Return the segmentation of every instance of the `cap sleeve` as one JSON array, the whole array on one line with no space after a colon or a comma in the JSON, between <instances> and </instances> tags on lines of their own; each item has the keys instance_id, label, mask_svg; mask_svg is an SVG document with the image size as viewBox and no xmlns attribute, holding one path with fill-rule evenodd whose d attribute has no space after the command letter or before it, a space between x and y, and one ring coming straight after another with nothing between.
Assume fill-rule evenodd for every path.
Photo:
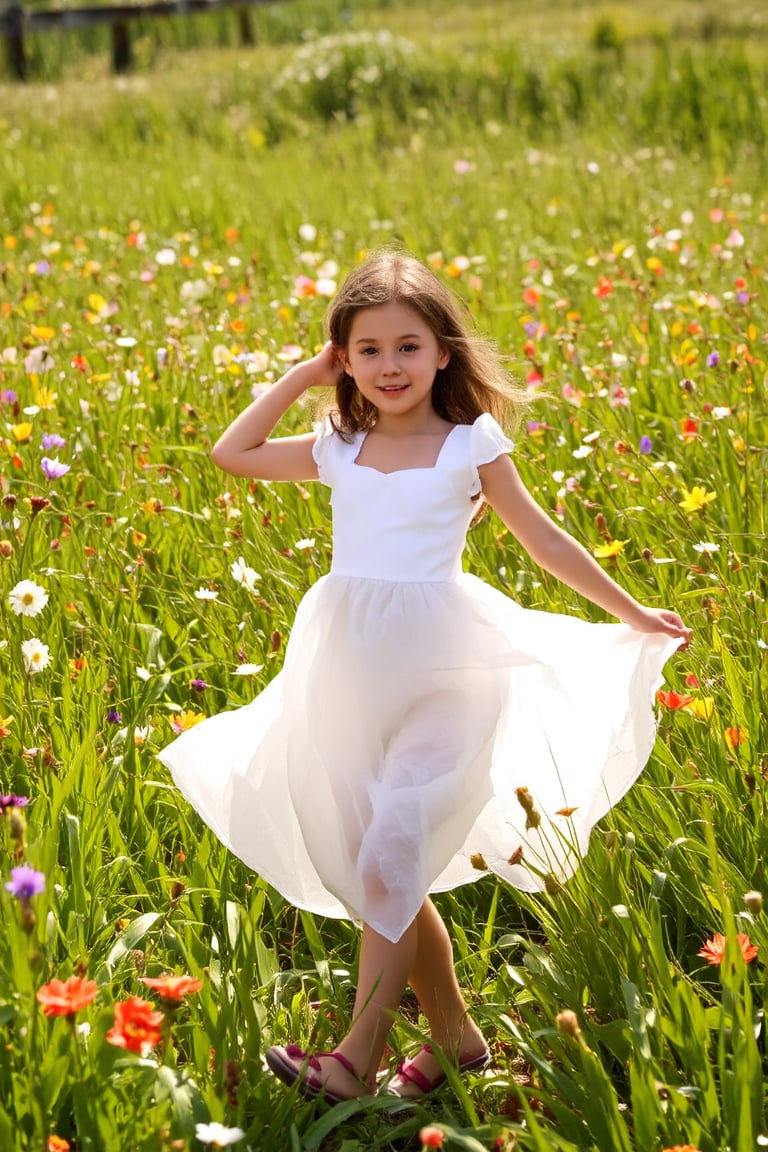
<instances>
[{"instance_id":1,"label":"cap sleeve","mask_svg":"<svg viewBox=\"0 0 768 1152\"><path fill-rule=\"evenodd\" d=\"M318 421L313 425L316 436L312 449L312 454L318 469L318 478L324 485L331 486L330 452L335 432L330 420L327 416L324 421Z\"/></svg>"},{"instance_id":2,"label":"cap sleeve","mask_svg":"<svg viewBox=\"0 0 768 1152\"><path fill-rule=\"evenodd\" d=\"M470 433L470 458L472 477L469 496L479 495L482 486L478 468L484 464L491 462L501 455L511 452L514 448L514 444L504 433L497 421L488 413L484 413L475 420Z\"/></svg>"}]
</instances>

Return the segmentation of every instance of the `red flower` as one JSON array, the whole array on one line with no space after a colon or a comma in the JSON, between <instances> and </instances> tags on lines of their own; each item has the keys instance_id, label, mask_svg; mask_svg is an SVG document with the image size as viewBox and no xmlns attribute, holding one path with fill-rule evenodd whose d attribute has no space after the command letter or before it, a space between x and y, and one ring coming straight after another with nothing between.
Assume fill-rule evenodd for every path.
<instances>
[{"instance_id":1,"label":"red flower","mask_svg":"<svg viewBox=\"0 0 768 1152\"><path fill-rule=\"evenodd\" d=\"M69 1152L71 1145L67 1140L56 1135L52 1135L48 1137L46 1148L46 1152Z\"/></svg>"},{"instance_id":2,"label":"red flower","mask_svg":"<svg viewBox=\"0 0 768 1152\"><path fill-rule=\"evenodd\" d=\"M424 1126L419 1133L419 1138L423 1147L430 1148L441 1148L444 1142L445 1136L442 1130L434 1126Z\"/></svg>"},{"instance_id":3,"label":"red flower","mask_svg":"<svg viewBox=\"0 0 768 1152\"><path fill-rule=\"evenodd\" d=\"M179 1001L188 995L200 991L204 985L201 980L185 975L180 976L166 975L161 977L151 978L142 978L142 983L158 992L161 998L165 1000Z\"/></svg>"},{"instance_id":4,"label":"red flower","mask_svg":"<svg viewBox=\"0 0 768 1152\"><path fill-rule=\"evenodd\" d=\"M693 696L689 695L682 695L672 690L668 691L658 690L656 694L656 700L665 707L671 710L679 710L688 707L693 701Z\"/></svg>"},{"instance_id":5,"label":"red flower","mask_svg":"<svg viewBox=\"0 0 768 1152\"><path fill-rule=\"evenodd\" d=\"M725 742L731 750L734 750L748 739L748 734L745 729L738 727L729 727L725 729L724 736Z\"/></svg>"},{"instance_id":6,"label":"red flower","mask_svg":"<svg viewBox=\"0 0 768 1152\"><path fill-rule=\"evenodd\" d=\"M93 1001L98 991L96 981L73 976L64 981L55 979L40 988L37 994L37 1000L42 1006L45 1015L50 1017L61 1016L72 1016Z\"/></svg>"},{"instance_id":7,"label":"red flower","mask_svg":"<svg viewBox=\"0 0 768 1152\"><path fill-rule=\"evenodd\" d=\"M613 290L613 284L611 279L606 276L601 276L598 280L597 284L592 290L594 295L599 298L603 298L612 294Z\"/></svg>"},{"instance_id":8,"label":"red flower","mask_svg":"<svg viewBox=\"0 0 768 1152\"><path fill-rule=\"evenodd\" d=\"M162 1040L160 1028L164 1019L163 1013L154 1010L151 1004L137 997L131 997L127 1001L115 1003L115 1023L106 1036L107 1041L114 1045L143 1055Z\"/></svg>"},{"instance_id":9,"label":"red flower","mask_svg":"<svg viewBox=\"0 0 768 1152\"><path fill-rule=\"evenodd\" d=\"M697 955L707 960L708 963L714 966L719 966L723 960L727 941L724 935L716 933L704 945ZM744 960L747 964L758 955L758 946L752 945L748 935L739 933L736 937Z\"/></svg>"}]
</instances>

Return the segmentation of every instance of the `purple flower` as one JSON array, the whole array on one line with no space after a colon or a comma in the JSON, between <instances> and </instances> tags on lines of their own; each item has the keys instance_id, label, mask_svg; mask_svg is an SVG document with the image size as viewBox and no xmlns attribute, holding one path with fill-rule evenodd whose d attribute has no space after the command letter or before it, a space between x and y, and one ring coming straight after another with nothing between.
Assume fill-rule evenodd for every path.
<instances>
[{"instance_id":1,"label":"purple flower","mask_svg":"<svg viewBox=\"0 0 768 1152\"><path fill-rule=\"evenodd\" d=\"M115 710L113 710L108 712L106 718L108 723L116 725L122 725L122 718L120 712Z\"/></svg>"},{"instance_id":2,"label":"purple flower","mask_svg":"<svg viewBox=\"0 0 768 1152\"><path fill-rule=\"evenodd\" d=\"M55 458L52 459L46 456L41 459L41 467L47 479L51 480L60 478L66 474L70 469L70 465L66 464Z\"/></svg>"},{"instance_id":3,"label":"purple flower","mask_svg":"<svg viewBox=\"0 0 768 1152\"><path fill-rule=\"evenodd\" d=\"M28 797L11 794L0 795L0 814L5 814L8 810L27 806L30 802Z\"/></svg>"},{"instance_id":4,"label":"purple flower","mask_svg":"<svg viewBox=\"0 0 768 1152\"><path fill-rule=\"evenodd\" d=\"M639 446L639 450L641 454L646 455L652 451L652 439L647 435L642 435Z\"/></svg>"},{"instance_id":5,"label":"purple flower","mask_svg":"<svg viewBox=\"0 0 768 1152\"><path fill-rule=\"evenodd\" d=\"M12 405L16 403L18 399L17 393L13 389L8 389L0 392L0 401L7 404Z\"/></svg>"},{"instance_id":6,"label":"purple flower","mask_svg":"<svg viewBox=\"0 0 768 1152\"><path fill-rule=\"evenodd\" d=\"M65 439L56 433L43 433L42 438L42 448L46 450L56 450L64 447L66 443Z\"/></svg>"},{"instance_id":7,"label":"purple flower","mask_svg":"<svg viewBox=\"0 0 768 1152\"><path fill-rule=\"evenodd\" d=\"M535 338L539 329L539 321L535 320L530 320L524 326L524 332L528 338Z\"/></svg>"},{"instance_id":8,"label":"purple flower","mask_svg":"<svg viewBox=\"0 0 768 1152\"><path fill-rule=\"evenodd\" d=\"M31 897L41 894L45 889L45 876L42 872L38 872L29 865L23 864L11 869L11 880L5 883L5 889L17 899L27 902Z\"/></svg>"},{"instance_id":9,"label":"purple flower","mask_svg":"<svg viewBox=\"0 0 768 1152\"><path fill-rule=\"evenodd\" d=\"M34 268L35 273L39 275L47 275L51 270L52 266L50 262L46 260L41 260L35 263Z\"/></svg>"},{"instance_id":10,"label":"purple flower","mask_svg":"<svg viewBox=\"0 0 768 1152\"><path fill-rule=\"evenodd\" d=\"M711 368L715 367L719 364L720 358L718 350L713 350L708 356L706 360L706 367Z\"/></svg>"},{"instance_id":11,"label":"purple flower","mask_svg":"<svg viewBox=\"0 0 768 1152\"><path fill-rule=\"evenodd\" d=\"M204 680L200 679L193 679L190 683L190 687L197 692L203 692L207 689L208 685Z\"/></svg>"},{"instance_id":12,"label":"purple flower","mask_svg":"<svg viewBox=\"0 0 768 1152\"><path fill-rule=\"evenodd\" d=\"M750 296L749 292L743 291L738 291L736 294L736 299L740 305L745 305L749 302Z\"/></svg>"}]
</instances>

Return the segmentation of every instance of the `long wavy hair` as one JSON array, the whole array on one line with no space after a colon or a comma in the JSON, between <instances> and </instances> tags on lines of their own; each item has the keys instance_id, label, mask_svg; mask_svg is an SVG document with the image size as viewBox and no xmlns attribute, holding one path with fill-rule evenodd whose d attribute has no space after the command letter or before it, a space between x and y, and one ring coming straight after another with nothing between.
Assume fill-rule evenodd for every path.
<instances>
[{"instance_id":1,"label":"long wavy hair","mask_svg":"<svg viewBox=\"0 0 768 1152\"><path fill-rule=\"evenodd\" d=\"M501 355L495 344L473 329L471 315L463 315L460 303L442 281L425 265L405 251L394 248L383 248L373 252L346 277L327 314L328 337L336 348L347 350L353 319L361 310L394 302L411 308L427 323L442 350L450 352L448 364L437 371L432 390L433 407L439 416L453 424L470 424L487 411L504 427L516 423L526 398L524 392L515 385L503 365ZM328 413L333 426L341 436L373 428L378 416L377 408L359 392L352 377L345 372L336 389L335 405Z\"/></svg>"}]
</instances>

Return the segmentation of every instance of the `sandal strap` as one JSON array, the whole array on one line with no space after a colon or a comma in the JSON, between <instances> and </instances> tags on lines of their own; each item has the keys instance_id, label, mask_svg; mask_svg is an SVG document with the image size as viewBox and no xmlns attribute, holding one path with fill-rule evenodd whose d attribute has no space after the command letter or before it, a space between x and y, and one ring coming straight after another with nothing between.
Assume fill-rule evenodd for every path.
<instances>
[{"instance_id":1,"label":"sandal strap","mask_svg":"<svg viewBox=\"0 0 768 1152\"><path fill-rule=\"evenodd\" d=\"M431 1092L434 1086L434 1082L429 1079L419 1068L415 1066L414 1061L410 1060L403 1060L398 1069L398 1075L413 1083L425 1094Z\"/></svg>"},{"instance_id":2,"label":"sandal strap","mask_svg":"<svg viewBox=\"0 0 768 1152\"><path fill-rule=\"evenodd\" d=\"M360 1083L368 1087L359 1075L350 1060L340 1053L335 1051L310 1054L294 1044L289 1044L285 1050L290 1060L305 1062L314 1072L321 1072L321 1059L333 1058Z\"/></svg>"}]
</instances>

